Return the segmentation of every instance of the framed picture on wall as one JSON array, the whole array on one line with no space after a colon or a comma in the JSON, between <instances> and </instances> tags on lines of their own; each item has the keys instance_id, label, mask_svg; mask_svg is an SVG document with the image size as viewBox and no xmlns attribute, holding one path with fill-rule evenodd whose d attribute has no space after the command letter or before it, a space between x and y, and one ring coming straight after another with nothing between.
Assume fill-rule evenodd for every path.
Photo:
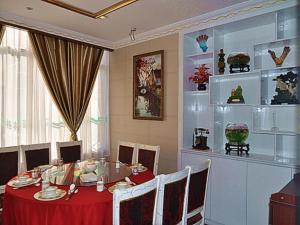
<instances>
[{"instance_id":1,"label":"framed picture on wall","mask_svg":"<svg viewBox=\"0 0 300 225\"><path fill-rule=\"evenodd\" d=\"M148 53L134 56L133 59L133 119L152 120L163 120L163 108L164 86L164 67L163 69L164 61L164 50L157 51Z\"/></svg>"}]
</instances>

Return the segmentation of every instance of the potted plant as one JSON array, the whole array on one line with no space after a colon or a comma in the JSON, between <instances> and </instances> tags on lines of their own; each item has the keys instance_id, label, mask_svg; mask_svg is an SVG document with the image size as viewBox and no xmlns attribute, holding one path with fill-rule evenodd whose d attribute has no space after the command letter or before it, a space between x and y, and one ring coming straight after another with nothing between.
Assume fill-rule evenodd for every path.
<instances>
[{"instance_id":1,"label":"potted plant","mask_svg":"<svg viewBox=\"0 0 300 225\"><path fill-rule=\"evenodd\" d=\"M198 89L199 91L203 91L206 90L206 85L209 81L209 76L213 75L207 71L210 69L210 68L206 66L208 64L200 64L199 67L195 68L197 70L194 74L189 77L189 80L192 81L198 85Z\"/></svg>"}]
</instances>

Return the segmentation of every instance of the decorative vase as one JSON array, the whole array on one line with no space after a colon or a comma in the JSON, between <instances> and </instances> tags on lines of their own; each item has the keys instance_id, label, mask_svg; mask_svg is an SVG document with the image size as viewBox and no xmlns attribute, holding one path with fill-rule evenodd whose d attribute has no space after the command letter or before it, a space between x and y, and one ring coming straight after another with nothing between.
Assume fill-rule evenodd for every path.
<instances>
[{"instance_id":1,"label":"decorative vase","mask_svg":"<svg viewBox=\"0 0 300 225\"><path fill-rule=\"evenodd\" d=\"M205 35L199 35L196 39L200 48L201 48L203 52L206 52L208 48L207 44L208 36L204 34Z\"/></svg>"},{"instance_id":2,"label":"decorative vase","mask_svg":"<svg viewBox=\"0 0 300 225\"><path fill-rule=\"evenodd\" d=\"M218 54L219 58L218 64L219 72L220 74L224 74L225 70L225 62L224 55L225 57L224 50L222 49L220 49L220 53Z\"/></svg>"},{"instance_id":3,"label":"decorative vase","mask_svg":"<svg viewBox=\"0 0 300 225\"><path fill-rule=\"evenodd\" d=\"M206 52L208 48L207 45L207 41L203 40L203 41L198 42L199 46L203 51L204 52Z\"/></svg>"},{"instance_id":4,"label":"decorative vase","mask_svg":"<svg viewBox=\"0 0 300 225\"><path fill-rule=\"evenodd\" d=\"M206 84L198 84L197 90L198 89L200 91L202 91L206 90Z\"/></svg>"},{"instance_id":5,"label":"decorative vase","mask_svg":"<svg viewBox=\"0 0 300 225\"><path fill-rule=\"evenodd\" d=\"M228 123L225 129L225 135L230 145L231 144L245 144L246 139L247 139L249 134L249 130L247 124L239 123L241 124L229 123Z\"/></svg>"}]
</instances>

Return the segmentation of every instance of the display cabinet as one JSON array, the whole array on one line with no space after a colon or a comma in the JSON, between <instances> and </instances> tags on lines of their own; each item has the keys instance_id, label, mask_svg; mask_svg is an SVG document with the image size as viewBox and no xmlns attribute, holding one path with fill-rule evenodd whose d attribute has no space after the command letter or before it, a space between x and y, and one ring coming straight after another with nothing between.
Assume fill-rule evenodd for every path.
<instances>
[{"instance_id":1,"label":"display cabinet","mask_svg":"<svg viewBox=\"0 0 300 225\"><path fill-rule=\"evenodd\" d=\"M300 132L300 109L299 105L300 93L300 82L299 78L300 66L299 48L300 38L296 23L299 18L299 5L263 14L253 17L200 30L182 33L183 48L182 55L182 83L180 88L182 92L182 129L180 133L180 149L190 149L192 145L193 130L198 127L209 129L208 143L211 151L224 151L226 141L225 128L228 123L245 123L249 129L249 135L247 142L250 146L250 153L273 156L275 160L279 157L296 158L300 159L299 148L297 144ZM247 53L250 58L250 72L244 72L230 73L228 61L228 55L236 52ZM195 73L195 68L202 64L206 64L211 75L205 91L197 91L197 85L188 78ZM229 104L229 98L239 85L242 89L243 102L238 102L234 104ZM225 54L225 64L224 73L220 74L219 69L219 54L221 48ZM278 77L291 73L296 77L291 84L292 78L284 83ZM198 39L203 38L204 35L207 39L205 52L201 47ZM284 59L280 66L276 65L270 51L274 52L274 57L280 61L280 57ZM292 92L295 98L287 100L286 93ZM287 92L283 94L277 92L278 86ZM288 50L285 57L281 57L286 46Z\"/></svg>"},{"instance_id":2,"label":"display cabinet","mask_svg":"<svg viewBox=\"0 0 300 225\"><path fill-rule=\"evenodd\" d=\"M268 225L268 196L292 178L292 171L300 170L300 41L300 32L298 28L300 7L295 1L293 4L283 4L277 7L234 19L225 19L223 23L219 21L197 29L184 30L180 35L180 61L179 86L179 146L178 163L181 168L189 164L197 165L197 159L202 160L208 158L212 159L212 167L208 198L209 212L205 216L207 224L251 224ZM242 124L248 126L248 136L245 142L250 145L249 155L232 152L226 155L225 146L228 140L224 131L229 123ZM208 72L212 74L206 86L206 90L198 91L197 84L188 79L197 72L195 68L204 63L209 68ZM208 150L201 150L193 149L193 133L195 128L201 128L208 129L207 140ZM249 57L250 61L244 60L241 67L232 64L231 70L227 61L229 56L237 55L242 53L244 58ZM266 176L266 189L262 185L264 175ZM261 169L265 170L262 176L256 177ZM222 69L222 59L221 48L225 55ZM234 212L239 212L239 216L235 216Z\"/></svg>"}]
</instances>

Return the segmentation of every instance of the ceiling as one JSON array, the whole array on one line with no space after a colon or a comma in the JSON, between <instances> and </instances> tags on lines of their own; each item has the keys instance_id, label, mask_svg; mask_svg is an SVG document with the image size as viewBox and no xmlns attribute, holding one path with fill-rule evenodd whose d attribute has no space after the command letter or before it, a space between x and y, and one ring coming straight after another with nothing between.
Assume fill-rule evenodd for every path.
<instances>
[{"instance_id":1,"label":"ceiling","mask_svg":"<svg viewBox=\"0 0 300 225\"><path fill-rule=\"evenodd\" d=\"M138 34L193 17L246 1L247 0L157 0L140 0L130 5L109 14L107 19L104 20L91 18L39 0L0 0L0 10L11 13L38 21L61 27L67 29L86 34L109 41L115 42L128 37L131 28L137 28L136 34ZM115 0L60 0L72 5L94 12L118 2ZM30 6L33 10L25 9Z\"/></svg>"}]
</instances>

